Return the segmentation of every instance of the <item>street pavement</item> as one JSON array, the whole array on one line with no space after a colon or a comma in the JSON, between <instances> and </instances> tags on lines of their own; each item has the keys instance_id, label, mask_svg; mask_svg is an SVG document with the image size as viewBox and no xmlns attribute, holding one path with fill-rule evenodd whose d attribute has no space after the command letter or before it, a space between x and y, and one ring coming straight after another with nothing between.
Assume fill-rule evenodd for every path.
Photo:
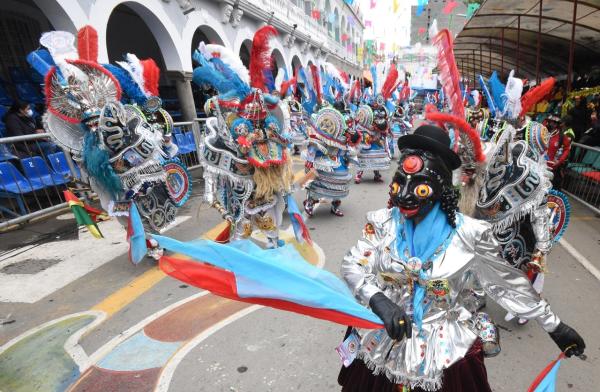
<instances>
[{"instance_id":1,"label":"street pavement","mask_svg":"<svg viewBox=\"0 0 600 392\"><path fill-rule=\"evenodd\" d=\"M74 221L68 213L13 233L3 234L0 247L0 391L170 391L251 392L274 391L339 391L336 379L341 364L335 349L342 339L346 327L294 314L224 300L165 276L151 259L133 267L126 259L125 232L113 221L99 224L106 238L96 241L87 232L74 230ZM573 359L565 360L558 375L557 391L597 392L600 379L598 369L600 350L600 305L598 299L600 282L572 256L573 250L593 268L600 269L600 218L594 216L584 207L573 201L571 224L561 244L556 245L548 261L549 268L544 294L563 321L577 329L587 342L587 360ZM487 310L500 326L502 351L499 356L486 360L490 382L494 391L525 391L534 378L560 352L549 337L534 321L522 327L504 321L504 311L488 301ZM387 200L387 183L375 184L367 173L362 184L352 186L350 196L341 204L346 216L340 218L329 214L329 205L321 205L307 222L312 236L322 253L314 252L308 261L338 274L343 255L359 238L367 211L384 207ZM198 201L202 184L197 180L193 200L180 214L180 223L166 234L184 240L216 236L220 220L216 211L200 209ZM298 204L302 202L303 192L295 194ZM390 172L384 176L389 182Z\"/></svg>"}]
</instances>

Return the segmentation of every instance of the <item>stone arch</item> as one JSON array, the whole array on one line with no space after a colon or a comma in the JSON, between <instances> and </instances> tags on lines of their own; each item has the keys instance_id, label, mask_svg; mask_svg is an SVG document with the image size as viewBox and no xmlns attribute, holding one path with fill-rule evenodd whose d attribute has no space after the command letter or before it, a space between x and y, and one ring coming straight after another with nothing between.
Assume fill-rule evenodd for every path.
<instances>
[{"instance_id":1,"label":"stone arch","mask_svg":"<svg viewBox=\"0 0 600 392\"><path fill-rule=\"evenodd\" d=\"M241 44L238 53L240 58L242 62L246 68L249 68L251 50L252 46L252 40L250 39L245 39Z\"/></svg>"},{"instance_id":2,"label":"stone arch","mask_svg":"<svg viewBox=\"0 0 600 392\"><path fill-rule=\"evenodd\" d=\"M222 37L210 26L206 25L199 25L193 35L191 42L191 52L193 53L199 46L200 42L204 42L206 44L213 44L224 45L224 41Z\"/></svg>"},{"instance_id":3,"label":"stone arch","mask_svg":"<svg viewBox=\"0 0 600 392\"><path fill-rule=\"evenodd\" d=\"M325 0L325 5L323 19L323 25L327 30L331 37L332 35L333 37L333 25L330 21L331 8L331 4L330 0Z\"/></svg>"},{"instance_id":4,"label":"stone arch","mask_svg":"<svg viewBox=\"0 0 600 392\"><path fill-rule=\"evenodd\" d=\"M56 30L68 31L75 34L77 30L88 23L88 19L80 5L76 1L75 3L64 0L34 0L35 5L39 8L50 22L52 26ZM20 4L19 7L24 7L28 7L24 4Z\"/></svg>"},{"instance_id":5,"label":"stone arch","mask_svg":"<svg viewBox=\"0 0 600 392\"><path fill-rule=\"evenodd\" d=\"M180 51L178 45L182 39L173 21L167 15L177 17L180 13L182 18L186 17L180 12L166 13L164 7L176 7L179 12L177 3L166 5L158 0L104 0L94 2L90 11L90 23L98 30L99 50L99 62L108 61L108 38L107 31L110 19L119 7L125 7L142 20L158 45L166 70L181 70L186 69L191 70L191 59L186 46ZM126 41L136 36L143 38L139 33L131 34Z\"/></svg>"},{"instance_id":6,"label":"stone arch","mask_svg":"<svg viewBox=\"0 0 600 392\"><path fill-rule=\"evenodd\" d=\"M295 77L296 70L300 67L302 67L302 63L298 55L294 54L291 60L291 61L290 65L292 69L292 73Z\"/></svg>"},{"instance_id":7,"label":"stone arch","mask_svg":"<svg viewBox=\"0 0 600 392\"><path fill-rule=\"evenodd\" d=\"M281 68L285 69L287 73L287 66L282 52L277 48L276 48L271 51L272 66L272 70L273 78L276 78L278 75L280 67Z\"/></svg>"}]
</instances>

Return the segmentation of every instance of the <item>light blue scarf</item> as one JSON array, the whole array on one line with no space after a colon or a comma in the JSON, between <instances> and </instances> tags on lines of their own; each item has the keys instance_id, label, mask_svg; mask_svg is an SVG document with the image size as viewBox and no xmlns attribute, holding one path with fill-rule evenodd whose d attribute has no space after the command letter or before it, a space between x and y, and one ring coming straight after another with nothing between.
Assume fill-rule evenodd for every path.
<instances>
[{"instance_id":1,"label":"light blue scarf","mask_svg":"<svg viewBox=\"0 0 600 392\"><path fill-rule=\"evenodd\" d=\"M408 250L410 257L416 257L420 259L422 263L422 268L419 272L419 276L420 280L428 281L428 277L424 268L427 262L442 245L442 252L448 246L456 230L449 224L447 216L441 207L438 201L425 218L415 227L414 222L409 219L401 219L399 209L394 207L393 215L397 225L397 231L396 246L398 255L404 260L405 250ZM421 329L423 317L427 310L428 306L423 303L426 293L426 287L415 281L413 293L413 319L419 330Z\"/></svg>"}]
</instances>

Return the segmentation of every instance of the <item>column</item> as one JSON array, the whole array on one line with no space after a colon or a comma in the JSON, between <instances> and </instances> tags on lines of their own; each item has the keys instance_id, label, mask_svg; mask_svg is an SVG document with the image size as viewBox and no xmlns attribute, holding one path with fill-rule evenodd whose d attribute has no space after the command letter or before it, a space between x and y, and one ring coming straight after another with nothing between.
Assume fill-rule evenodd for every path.
<instances>
[{"instance_id":1,"label":"column","mask_svg":"<svg viewBox=\"0 0 600 392\"><path fill-rule=\"evenodd\" d=\"M182 115L183 121L193 121L196 117L196 109L191 84L192 76L191 72L173 71L167 71L169 78L174 82Z\"/></svg>"}]
</instances>

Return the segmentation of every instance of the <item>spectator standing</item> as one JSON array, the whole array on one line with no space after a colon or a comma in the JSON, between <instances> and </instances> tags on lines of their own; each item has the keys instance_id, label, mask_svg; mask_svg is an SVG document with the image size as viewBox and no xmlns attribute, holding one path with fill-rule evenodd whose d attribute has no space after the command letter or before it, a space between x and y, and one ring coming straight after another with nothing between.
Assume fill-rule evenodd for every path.
<instances>
[{"instance_id":1,"label":"spectator standing","mask_svg":"<svg viewBox=\"0 0 600 392\"><path fill-rule=\"evenodd\" d=\"M580 96L575 96L575 104L573 108L567 113L571 116L572 122L572 127L575 134L575 140L578 142L588 128L589 128L590 116L591 113L587 106L586 102L587 101Z\"/></svg>"}]
</instances>

